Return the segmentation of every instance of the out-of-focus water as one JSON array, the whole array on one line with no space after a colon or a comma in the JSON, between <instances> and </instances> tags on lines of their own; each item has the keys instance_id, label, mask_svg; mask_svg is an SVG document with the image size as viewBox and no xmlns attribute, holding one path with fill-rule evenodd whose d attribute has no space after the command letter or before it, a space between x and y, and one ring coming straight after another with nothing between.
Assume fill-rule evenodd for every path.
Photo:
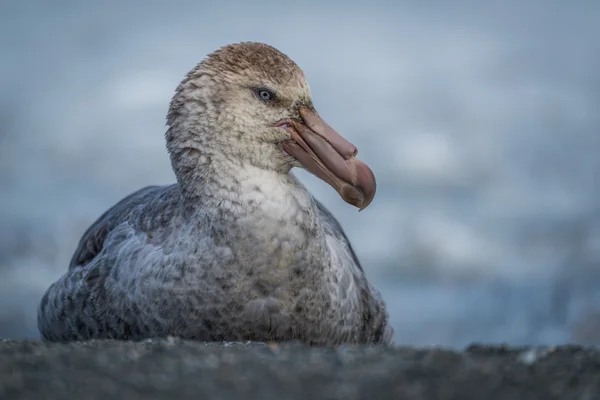
<instances>
[{"instance_id":1,"label":"out-of-focus water","mask_svg":"<svg viewBox=\"0 0 600 400\"><path fill-rule=\"evenodd\" d=\"M411 2L272 2L124 1L86 2L64 0L59 2L27 1L0 2L0 337L37 337L36 308L44 289L64 272L81 234L94 219L123 196L145 185L169 183L174 180L163 141L166 108L174 89L185 73L208 53L227 43L254 40L270 43L290 56L306 71L320 115L359 147L361 156L376 172L379 193L371 206L359 214L325 184L304 173L299 174L308 187L339 217L371 278L387 300L398 344L463 346L471 342L504 342L513 344L600 343L600 49L600 5L597 1Z\"/></svg>"}]
</instances>

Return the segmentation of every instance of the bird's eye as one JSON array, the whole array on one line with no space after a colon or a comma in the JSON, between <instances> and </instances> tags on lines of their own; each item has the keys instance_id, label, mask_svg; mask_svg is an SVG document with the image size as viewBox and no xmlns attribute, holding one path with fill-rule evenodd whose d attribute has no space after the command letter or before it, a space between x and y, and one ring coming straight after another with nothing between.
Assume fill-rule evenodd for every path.
<instances>
[{"instance_id":1,"label":"bird's eye","mask_svg":"<svg viewBox=\"0 0 600 400\"><path fill-rule=\"evenodd\" d=\"M266 90L262 90L259 92L259 96L264 100L270 100L271 98L272 97L270 92Z\"/></svg>"},{"instance_id":2,"label":"bird's eye","mask_svg":"<svg viewBox=\"0 0 600 400\"><path fill-rule=\"evenodd\" d=\"M275 97L275 95L270 91L266 89L258 89L257 92L257 94L260 100L265 101L270 101L274 99Z\"/></svg>"}]
</instances>

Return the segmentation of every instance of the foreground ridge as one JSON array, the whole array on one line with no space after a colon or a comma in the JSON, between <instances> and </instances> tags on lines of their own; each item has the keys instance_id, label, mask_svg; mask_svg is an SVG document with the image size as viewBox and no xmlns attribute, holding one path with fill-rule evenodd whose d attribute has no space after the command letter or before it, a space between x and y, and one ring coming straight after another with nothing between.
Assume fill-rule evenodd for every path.
<instances>
[{"instance_id":1,"label":"foreground ridge","mask_svg":"<svg viewBox=\"0 0 600 400\"><path fill-rule=\"evenodd\" d=\"M98 341L63 343L31 341L0 341L0 399L40 398L49 399L79 398L94 399L215 399L238 398L281 399L384 399L388 398L433 399L600 399L600 350L593 348L566 346L540 348L473 345L464 351L431 348L389 347L378 345L326 347L311 347L297 342L272 344L252 342L244 343L209 343L167 338L141 341Z\"/></svg>"}]
</instances>

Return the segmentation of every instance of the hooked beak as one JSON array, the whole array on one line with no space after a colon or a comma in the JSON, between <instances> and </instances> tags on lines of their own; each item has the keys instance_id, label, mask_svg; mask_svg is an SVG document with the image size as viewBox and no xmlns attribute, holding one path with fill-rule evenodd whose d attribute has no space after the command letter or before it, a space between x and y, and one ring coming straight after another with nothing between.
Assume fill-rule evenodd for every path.
<instances>
[{"instance_id":1,"label":"hooked beak","mask_svg":"<svg viewBox=\"0 0 600 400\"><path fill-rule=\"evenodd\" d=\"M346 202L357 207L362 210L370 204L376 192L376 183L374 175L370 168L356 158L357 148L341 136L332 128L313 110L306 107L300 107L299 111L302 122L291 119L281 121L275 125L285 128L290 134L293 139L281 143L283 150L296 159L310 172L333 187Z\"/></svg>"}]
</instances>

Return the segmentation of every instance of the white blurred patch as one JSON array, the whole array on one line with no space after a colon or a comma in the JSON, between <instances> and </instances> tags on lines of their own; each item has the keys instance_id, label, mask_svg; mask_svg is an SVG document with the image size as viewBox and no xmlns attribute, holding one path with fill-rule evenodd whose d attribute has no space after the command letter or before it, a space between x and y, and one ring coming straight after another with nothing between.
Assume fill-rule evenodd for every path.
<instances>
[{"instance_id":1,"label":"white blurred patch","mask_svg":"<svg viewBox=\"0 0 600 400\"><path fill-rule=\"evenodd\" d=\"M476 274L481 273L482 268L493 266L492 260L496 259L500 254L499 250L495 244L484 237L481 233L467 225L458 221L434 216L425 216L417 221L413 226L409 251L415 262L440 268L440 273L445 274L472 272Z\"/></svg>"},{"instance_id":2,"label":"white blurred patch","mask_svg":"<svg viewBox=\"0 0 600 400\"><path fill-rule=\"evenodd\" d=\"M165 70L140 70L131 75L119 76L115 81L111 82L107 90L107 102L114 107L121 108L127 110L136 110L163 105L171 98L174 93L175 87L173 87L173 76ZM166 116L166 108L164 112Z\"/></svg>"},{"instance_id":3,"label":"white blurred patch","mask_svg":"<svg viewBox=\"0 0 600 400\"><path fill-rule=\"evenodd\" d=\"M422 184L433 183L445 183L460 180L465 177L466 171L465 159L461 157L461 151L450 139L448 135L441 133L426 132L415 134L407 134L394 138L394 145L387 147L388 158L393 161L397 173L406 179L417 181Z\"/></svg>"}]
</instances>

